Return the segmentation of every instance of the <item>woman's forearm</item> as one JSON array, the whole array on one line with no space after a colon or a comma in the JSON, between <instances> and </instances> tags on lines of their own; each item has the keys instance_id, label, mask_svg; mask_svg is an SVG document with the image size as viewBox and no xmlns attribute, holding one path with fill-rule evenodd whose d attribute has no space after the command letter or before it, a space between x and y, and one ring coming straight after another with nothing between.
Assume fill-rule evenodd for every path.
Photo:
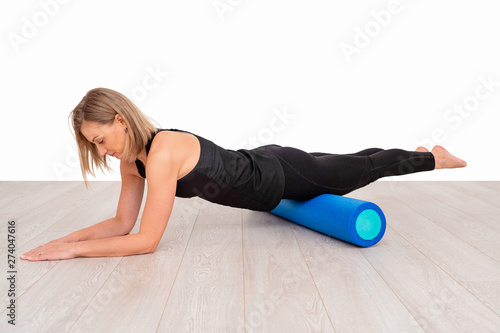
<instances>
[{"instance_id":1,"label":"woman's forearm","mask_svg":"<svg viewBox=\"0 0 500 333\"><path fill-rule=\"evenodd\" d=\"M148 253L154 252L153 243L139 233L135 234L132 234L121 236L83 241L77 242L73 244L75 253L75 257L92 257L115 256L123 256Z\"/></svg>"},{"instance_id":2,"label":"woman's forearm","mask_svg":"<svg viewBox=\"0 0 500 333\"><path fill-rule=\"evenodd\" d=\"M68 237L77 241L82 241L98 239L106 238L124 235L126 231L122 222L115 217L109 219L96 224L86 228L71 233Z\"/></svg>"}]
</instances>

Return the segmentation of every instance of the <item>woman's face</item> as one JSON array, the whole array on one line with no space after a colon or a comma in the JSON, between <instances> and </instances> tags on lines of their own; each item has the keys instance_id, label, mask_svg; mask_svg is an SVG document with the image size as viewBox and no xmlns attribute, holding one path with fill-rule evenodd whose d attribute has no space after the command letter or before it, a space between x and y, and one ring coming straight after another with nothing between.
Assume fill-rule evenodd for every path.
<instances>
[{"instance_id":1,"label":"woman's face","mask_svg":"<svg viewBox=\"0 0 500 333\"><path fill-rule=\"evenodd\" d=\"M114 122L110 125L104 125L91 121L83 121L81 128L81 132L89 142L94 143L96 146L100 155L103 156L106 154L115 158L120 159L123 153L125 145L127 133L126 132L126 127L120 116L116 115Z\"/></svg>"}]
</instances>

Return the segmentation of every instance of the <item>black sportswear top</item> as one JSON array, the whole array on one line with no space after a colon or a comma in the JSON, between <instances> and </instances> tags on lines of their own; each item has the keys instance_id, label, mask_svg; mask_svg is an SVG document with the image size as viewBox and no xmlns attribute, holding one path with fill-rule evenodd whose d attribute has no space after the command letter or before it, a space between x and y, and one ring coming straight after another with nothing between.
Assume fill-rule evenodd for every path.
<instances>
[{"instance_id":1,"label":"black sportswear top","mask_svg":"<svg viewBox=\"0 0 500 333\"><path fill-rule=\"evenodd\" d=\"M192 171L177 181L176 196L186 198L197 196L214 203L241 208L264 211L270 211L278 205L282 198L284 190L284 174L280 162L276 156L262 147L249 150L243 149L235 151L222 148L212 142L190 132L199 140L201 150L199 160ZM155 135L160 131L169 131L188 132L175 129L158 129L146 145L146 153L148 154ZM135 163L141 177L146 178L144 166L140 160L136 159Z\"/></svg>"}]
</instances>

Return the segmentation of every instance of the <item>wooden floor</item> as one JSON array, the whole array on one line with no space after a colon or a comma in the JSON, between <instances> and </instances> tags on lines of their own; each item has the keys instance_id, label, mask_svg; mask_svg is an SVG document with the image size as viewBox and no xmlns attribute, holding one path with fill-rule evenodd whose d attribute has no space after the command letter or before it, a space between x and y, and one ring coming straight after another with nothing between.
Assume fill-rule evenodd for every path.
<instances>
[{"instance_id":1,"label":"wooden floor","mask_svg":"<svg viewBox=\"0 0 500 333\"><path fill-rule=\"evenodd\" d=\"M500 332L500 182L418 182L378 181L348 196L378 203L386 215L387 229L384 238L372 248L363 248L328 237L270 214L220 206L197 199L176 199L173 214L157 250L154 254L109 258L81 258L59 261L37 262L17 261L17 291L16 327L7 324L7 279L1 278L1 332L287 332ZM94 182L89 192L80 182L0 182L0 213L3 225L0 229L0 257L7 277L7 220L15 218L17 255L48 241L115 215L120 187L119 182Z\"/></svg>"}]
</instances>

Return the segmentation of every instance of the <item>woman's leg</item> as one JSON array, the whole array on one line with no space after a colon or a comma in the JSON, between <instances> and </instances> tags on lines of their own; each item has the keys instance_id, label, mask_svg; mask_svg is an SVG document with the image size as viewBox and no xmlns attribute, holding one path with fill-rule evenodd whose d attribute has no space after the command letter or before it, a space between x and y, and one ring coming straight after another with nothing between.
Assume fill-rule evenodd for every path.
<instances>
[{"instance_id":1,"label":"woman's leg","mask_svg":"<svg viewBox=\"0 0 500 333\"><path fill-rule=\"evenodd\" d=\"M367 148L369 149L365 149L356 153L347 154L345 155L360 156L365 156L370 155L376 152L382 151L384 149L378 148ZM323 153L316 152L314 153L310 153L311 155L319 157L321 156L328 155L337 155L339 154Z\"/></svg>"},{"instance_id":2,"label":"woman's leg","mask_svg":"<svg viewBox=\"0 0 500 333\"><path fill-rule=\"evenodd\" d=\"M328 193L332 194L343 195L368 184L382 177L407 174L424 171L429 171L435 169L435 162L434 155L430 152L419 152L396 149L385 150L378 148L372 148L353 154L343 154L307 153L296 148L275 146L265 147L278 157L282 165L285 176L285 188L283 198L288 199L306 200L321 194Z\"/></svg>"}]
</instances>

